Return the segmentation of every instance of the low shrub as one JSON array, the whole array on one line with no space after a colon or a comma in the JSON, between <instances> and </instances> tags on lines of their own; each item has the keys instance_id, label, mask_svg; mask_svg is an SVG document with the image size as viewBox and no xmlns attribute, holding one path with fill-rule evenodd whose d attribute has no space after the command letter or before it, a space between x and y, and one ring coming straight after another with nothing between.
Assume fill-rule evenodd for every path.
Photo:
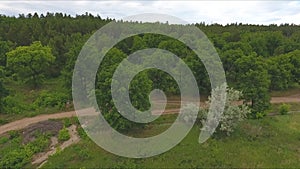
<instances>
[{"instance_id":1,"label":"low shrub","mask_svg":"<svg viewBox=\"0 0 300 169\"><path fill-rule=\"evenodd\" d=\"M36 134L38 135L35 140L31 142L26 145L26 148L31 150L34 153L43 152L46 147L48 147L49 143L50 143L49 138L47 135L43 134Z\"/></svg>"},{"instance_id":2,"label":"low shrub","mask_svg":"<svg viewBox=\"0 0 300 169\"><path fill-rule=\"evenodd\" d=\"M68 130L65 128L64 128L60 130L58 136L58 140L61 141L66 141L70 139L70 136Z\"/></svg>"},{"instance_id":3,"label":"low shrub","mask_svg":"<svg viewBox=\"0 0 300 169\"><path fill-rule=\"evenodd\" d=\"M66 118L63 120L64 126L65 127L70 127L72 124L72 122L70 118Z\"/></svg>"},{"instance_id":4,"label":"low shrub","mask_svg":"<svg viewBox=\"0 0 300 169\"><path fill-rule=\"evenodd\" d=\"M10 151L9 153L5 154L5 156L1 159L0 164L0 168L12 168L19 169L24 167L24 165L30 161L30 158L29 158L27 153L26 153L25 149L22 148L22 149Z\"/></svg>"},{"instance_id":5,"label":"low shrub","mask_svg":"<svg viewBox=\"0 0 300 169\"><path fill-rule=\"evenodd\" d=\"M285 115L289 113L288 112L290 111L290 108L291 106L287 104L282 104L279 108L279 112L281 115Z\"/></svg>"},{"instance_id":6,"label":"low shrub","mask_svg":"<svg viewBox=\"0 0 300 169\"><path fill-rule=\"evenodd\" d=\"M1 157L0 164L0 168L14 168L19 169L24 168L24 166L30 162L34 154L37 153L44 151L48 146L49 144L49 137L48 137L45 135L39 135L35 140L25 145L20 145L19 147L15 148L10 151L6 153ZM15 136L16 138L16 132L12 132Z\"/></svg>"},{"instance_id":7,"label":"low shrub","mask_svg":"<svg viewBox=\"0 0 300 169\"><path fill-rule=\"evenodd\" d=\"M17 95L12 95L5 97L3 100L3 112L7 114L20 114L24 112L25 111L33 110L33 106L29 104L25 104L23 103L19 100Z\"/></svg>"},{"instance_id":8,"label":"low shrub","mask_svg":"<svg viewBox=\"0 0 300 169\"><path fill-rule=\"evenodd\" d=\"M77 126L77 131L79 136L80 136L81 139L86 139L87 137L88 139L87 134L84 129L80 126L78 128Z\"/></svg>"},{"instance_id":9,"label":"low shrub","mask_svg":"<svg viewBox=\"0 0 300 169\"><path fill-rule=\"evenodd\" d=\"M265 113L261 112L257 112L255 115L255 119L262 119L265 115Z\"/></svg>"},{"instance_id":10,"label":"low shrub","mask_svg":"<svg viewBox=\"0 0 300 169\"><path fill-rule=\"evenodd\" d=\"M65 106L68 99L68 95L63 93L53 92L53 93L46 91L42 91L44 92L41 92L37 99L34 101L34 105L45 108L48 107L56 107L60 109L63 109Z\"/></svg>"}]
</instances>

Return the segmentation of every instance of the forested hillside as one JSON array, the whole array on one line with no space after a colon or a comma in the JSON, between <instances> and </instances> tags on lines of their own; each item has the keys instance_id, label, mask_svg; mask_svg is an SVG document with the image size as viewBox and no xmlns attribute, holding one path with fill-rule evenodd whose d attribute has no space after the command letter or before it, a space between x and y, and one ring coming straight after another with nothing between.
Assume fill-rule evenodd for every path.
<instances>
[{"instance_id":1,"label":"forested hillside","mask_svg":"<svg viewBox=\"0 0 300 169\"><path fill-rule=\"evenodd\" d=\"M113 19L103 19L99 16L94 16L88 13L74 17L60 13L49 13L39 15L35 13L16 17L0 16L0 66L1 114L18 114L25 111L33 111L41 107L57 107L62 110L71 98L71 83L72 71L77 57L86 40L97 30ZM243 92L246 101L250 102L254 117L263 116L269 107L270 91L284 90L298 86L300 81L300 26L287 24L281 25L261 25L235 24L222 25L216 24L209 25L201 23L195 25L204 32L215 46L225 69L227 81L230 86ZM143 34L125 40L119 43L107 55L107 62L99 70L99 74L104 73L107 77L99 77L96 86L101 90L105 90L105 79L109 77L111 72L124 57L138 50L148 48L157 48L169 50L180 57L189 65L196 77L201 94L209 95L210 89L210 83L203 64L196 58L194 53L181 42L165 36L149 34ZM144 82L143 88L146 94L154 88L161 88L168 94L176 96L179 92L178 87L173 79L166 73L159 71L152 70L139 77L139 82ZM23 96L25 103L19 99L13 100L19 97L15 87L20 88L25 86L34 93L30 96ZM44 55L32 57L32 51L38 51ZM147 107L147 103L142 103L141 107ZM57 90L51 90L54 88L64 88ZM114 106L105 108L108 110Z\"/></svg>"},{"instance_id":2,"label":"forested hillside","mask_svg":"<svg viewBox=\"0 0 300 169\"><path fill-rule=\"evenodd\" d=\"M0 168L32 168L45 164L46 168L86 167L97 168L102 167L121 168L178 167L182 168L217 167L299 167L299 113L293 113L299 110L298 98L300 89L300 25L287 24L277 25L254 25L235 23L226 25L198 23L194 25L204 32L216 49L222 61L229 87L224 114L213 136L203 144L198 144L197 140L207 117L208 109L204 106L200 110L190 134L180 143L170 151L154 157L141 159L133 159L116 156L100 148L86 135L77 118L68 118L75 114L72 102L72 78L76 59L86 41L99 29L110 22L115 22L115 19L104 19L99 16L94 16L88 13L81 15L71 16L67 14L55 13L40 14L34 13L15 17L0 15L0 126L4 128L0 138ZM211 85L204 65L192 50L180 41L162 35L149 33L138 35L125 39L110 49L101 63L96 76L95 92L100 110L110 125L122 133L142 138L156 135L160 132L165 131L176 119L178 114L165 114L149 124L134 123L123 117L114 105L111 94L111 85L114 72L123 59L136 51L149 48L165 49L175 54L187 64L195 76L202 98L208 99L207 104L211 104ZM142 111L149 109L150 105L148 98L150 92L154 89L162 89L173 104L167 104L166 110L177 110L180 103L180 90L175 80L168 73L154 69L148 69L139 73L131 82L129 88L130 98L134 107ZM282 100L270 103L271 97L275 93L279 95L288 93L294 101ZM30 124L33 116L37 119L35 123L29 126L15 127L24 120ZM32 163L36 159L40 160L40 155L49 151L55 153L36 163ZM64 150L59 149L66 141L70 141L69 147ZM60 120L49 119L59 114L57 118L68 117ZM168 60L162 59L158 61L168 64ZM189 114L180 120L189 120ZM49 116L37 115L55 113ZM54 145L53 137L58 139ZM162 25L169 23L151 23ZM189 112L191 108L187 107L185 111ZM139 25L150 23L135 23ZM74 136L78 142L73 142Z\"/></svg>"}]
</instances>

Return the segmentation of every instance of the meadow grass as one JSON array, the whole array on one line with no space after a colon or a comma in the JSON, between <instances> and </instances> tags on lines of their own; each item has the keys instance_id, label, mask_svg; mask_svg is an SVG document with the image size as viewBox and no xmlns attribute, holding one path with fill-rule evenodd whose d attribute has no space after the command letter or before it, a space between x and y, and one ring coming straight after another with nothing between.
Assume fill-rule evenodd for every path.
<instances>
[{"instance_id":1,"label":"meadow grass","mask_svg":"<svg viewBox=\"0 0 300 169\"><path fill-rule=\"evenodd\" d=\"M267 168L273 168L284 167L282 168L300 167L300 114L292 115L269 116L259 120L254 120L248 119L241 124L231 136L216 136L201 144L197 143L200 131L199 127L195 125L185 139L175 147L169 151L160 155L143 159L133 159L116 156L106 151L99 147L93 142L87 138L83 139L78 143L67 148L63 151L51 157L47 163L42 167L47 168L113 168L178 168L223 167L254 168L252 167ZM167 128L166 125L159 125L159 122L147 127L145 130L138 132L142 135L147 135L154 132L163 131ZM169 118L175 118L170 115Z\"/></svg>"}]
</instances>

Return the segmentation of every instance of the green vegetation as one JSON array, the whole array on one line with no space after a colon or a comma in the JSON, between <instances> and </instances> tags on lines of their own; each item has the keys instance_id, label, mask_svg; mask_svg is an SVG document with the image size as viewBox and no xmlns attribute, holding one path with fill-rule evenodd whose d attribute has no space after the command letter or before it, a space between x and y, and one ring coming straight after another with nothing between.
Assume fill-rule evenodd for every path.
<instances>
[{"instance_id":1,"label":"green vegetation","mask_svg":"<svg viewBox=\"0 0 300 169\"><path fill-rule=\"evenodd\" d=\"M67 148L58 155L50 158L43 168L78 168L82 167L91 168L107 167L112 168L172 168L180 167L182 168L203 167L219 167L226 168L230 167L239 168L250 168L254 167L263 168L286 168L293 167L298 168L300 163L299 156L299 148L300 114L295 115L279 116L269 116L259 120L254 120L248 119L239 125L230 137L213 137L203 144L198 144L199 131L199 127L195 126L184 140L171 150L163 154L154 157L143 159L130 159L116 156L102 149L86 137L77 144ZM158 130L165 130L165 125L156 125L150 126L138 134L141 138L145 134L153 133Z\"/></svg>"},{"instance_id":2,"label":"green vegetation","mask_svg":"<svg viewBox=\"0 0 300 169\"><path fill-rule=\"evenodd\" d=\"M34 105L40 108L48 108L55 107L53 108L63 109L68 99L68 95L64 93L52 92L46 91L42 91L39 95L37 99L34 101Z\"/></svg>"},{"instance_id":3,"label":"green vegetation","mask_svg":"<svg viewBox=\"0 0 300 169\"><path fill-rule=\"evenodd\" d=\"M40 114L52 113L56 113L62 111L68 111L72 110L72 104L68 107L66 103L71 99L68 94L67 89L63 87L64 83L63 78L55 78L51 79L48 79L45 81L40 89L33 89L29 86L23 86L25 85L16 81L5 79L4 82L5 89L9 95L3 98L2 107L2 113L0 113L0 123L4 124L5 123L26 117L31 117Z\"/></svg>"},{"instance_id":4,"label":"green vegetation","mask_svg":"<svg viewBox=\"0 0 300 169\"><path fill-rule=\"evenodd\" d=\"M296 103L298 102L294 103L288 103L288 104L290 107L290 111L295 112L299 112L300 108L300 103ZM272 104L270 112L277 113L279 112L280 106L283 104Z\"/></svg>"},{"instance_id":5,"label":"green vegetation","mask_svg":"<svg viewBox=\"0 0 300 169\"><path fill-rule=\"evenodd\" d=\"M22 138L18 132L16 131L12 131L9 133L11 137L1 136L0 138L1 142L0 147L0 168L24 168L24 166L30 163L32 158L34 154L41 152L42 152L48 147L49 143L49 136L45 134L41 134L37 133L35 140L24 145L22 143Z\"/></svg>"},{"instance_id":6,"label":"green vegetation","mask_svg":"<svg viewBox=\"0 0 300 169\"><path fill-rule=\"evenodd\" d=\"M77 144L57 153L51 157L44 167L49 168L93 168L102 167L125 168L157 168L236 167L244 168L255 167L269 168L274 167L300 167L299 147L300 141L300 115L293 112L300 110L300 103L276 104L270 105L270 96L282 96L300 93L300 25L273 25L265 26L242 24L230 24L226 25L198 23L194 25L206 34L214 45L222 61L229 87L229 95L223 117L215 135L204 144L197 143L202 122L206 116L207 110L202 110L198 115L197 123L187 137L181 143L171 150L161 155L145 159L130 159L115 156L101 149L90 140L82 128L78 127L78 132L82 140ZM18 17L0 16L0 125L19 119L45 113L53 113L72 110L71 93L73 69L78 55L83 45L94 32L112 20L94 16L88 13L74 17L60 13L49 13L40 16L36 13L26 15L22 14ZM211 92L209 77L203 64L191 49L185 46L182 42L166 36L155 34L140 34L123 40L109 50L100 66L96 76L95 91L100 109L108 122L114 128L134 137L144 137L156 135L166 130L176 117L176 115L166 115L162 116L150 124L133 123L121 116L112 101L111 92L111 85L113 73L121 61L129 55L139 50L147 48L157 48L167 50L175 54L189 66L197 81L201 95L209 96ZM34 141L23 144L21 135L19 131L11 131L7 134L0 137L0 168L23 168L29 165L34 154L44 151L49 145L49 135L37 134ZM149 93L154 89L164 90L168 98L178 98L180 93L177 83L169 74L159 70L149 69L138 74L128 87L133 106L142 111L147 110L150 105L148 98ZM64 128L59 131L58 138L60 142L67 140L71 137L66 128L72 124L78 124L78 119L64 119ZM168 104L167 108L178 108L177 105ZM245 103L242 106L234 103L241 100ZM167 60L162 59L159 61L168 64ZM188 120L192 117L186 116L182 120ZM213 99L209 97L208 104ZM184 110L189 111L190 107Z\"/></svg>"},{"instance_id":7,"label":"green vegetation","mask_svg":"<svg viewBox=\"0 0 300 169\"><path fill-rule=\"evenodd\" d=\"M245 100L251 102L251 106L254 115L257 113L264 113L269 107L270 103L269 88L270 82L268 73L265 67L264 61L262 57L260 57L253 55L249 55L251 56L242 56L241 58L237 59L234 66L238 68L234 71L237 72L236 79L237 81L242 83L238 83L237 88L243 92Z\"/></svg>"},{"instance_id":8,"label":"green vegetation","mask_svg":"<svg viewBox=\"0 0 300 169\"><path fill-rule=\"evenodd\" d=\"M99 16L94 16L88 13L74 17L60 13L41 15L35 13L17 17L0 16L2 23L0 27L1 38L0 45L1 49L0 56L1 67L0 85L2 104L0 108L2 114L19 114L30 111L32 116L43 112L53 112L48 109L62 110L68 100L71 100L71 79L76 58L85 42L93 33L112 19L103 19ZM236 24L230 24L223 26L216 24L208 25L204 23L194 25L203 31L214 44L222 60L229 86L239 90L243 92L245 101L249 104L252 110L253 117L262 117L270 107L270 90L280 91L289 89L299 84L300 68L300 59L299 25L276 25L264 26ZM123 129L136 125L128 122L120 116L113 105L104 105L112 100L108 89L111 77L118 64L128 55L138 50L149 48L157 48L169 50L185 61L195 75L201 94L209 95L210 85L207 73L204 66L194 53L181 42L166 36L149 34L143 34L122 40L108 52L98 72L96 86L96 91L99 104L110 124L116 128ZM152 88L157 88L164 90L168 96L179 94L179 89L173 78L161 71L151 70L139 74L131 84L131 96L135 107L141 110L148 108L149 103L146 96ZM58 80L57 84L62 85L60 92L53 90L59 87L47 88L47 82ZM32 90L27 82L40 88ZM24 96L20 96L18 88L22 88ZM3 95L5 87L9 89L7 94ZM112 124L117 119L121 120L119 124ZM7 122L5 116L1 123ZM44 90L44 92L36 92L36 90ZM41 84L42 78L46 81ZM37 111L38 106L41 110Z\"/></svg>"},{"instance_id":9,"label":"green vegetation","mask_svg":"<svg viewBox=\"0 0 300 169\"><path fill-rule=\"evenodd\" d=\"M286 90L272 91L271 94L272 97L280 97L289 96L293 95L297 93L300 93L300 88L299 86L295 86L293 87L292 87Z\"/></svg>"},{"instance_id":10,"label":"green vegetation","mask_svg":"<svg viewBox=\"0 0 300 169\"><path fill-rule=\"evenodd\" d=\"M290 108L291 106L287 104L282 104L279 108L279 112L281 115L285 115L289 113L288 112L290 111Z\"/></svg>"},{"instance_id":11,"label":"green vegetation","mask_svg":"<svg viewBox=\"0 0 300 169\"><path fill-rule=\"evenodd\" d=\"M60 130L58 136L58 140L61 141L66 141L70 139L70 135L68 130L65 128L64 128Z\"/></svg>"},{"instance_id":12,"label":"green vegetation","mask_svg":"<svg viewBox=\"0 0 300 169\"><path fill-rule=\"evenodd\" d=\"M5 98L7 94L7 90L5 89L3 84L4 72L3 68L0 66L0 112L3 112L3 106L4 108L3 99Z\"/></svg>"},{"instance_id":13,"label":"green vegetation","mask_svg":"<svg viewBox=\"0 0 300 169\"><path fill-rule=\"evenodd\" d=\"M17 77L25 83L29 83L34 85L35 89L36 88L40 85L41 85L42 80L46 71L50 65L50 64L54 62L55 58L52 54L51 49L52 48L42 46L41 42L37 41L39 42L34 42L29 46L21 46L7 53L7 68L17 75Z\"/></svg>"}]
</instances>

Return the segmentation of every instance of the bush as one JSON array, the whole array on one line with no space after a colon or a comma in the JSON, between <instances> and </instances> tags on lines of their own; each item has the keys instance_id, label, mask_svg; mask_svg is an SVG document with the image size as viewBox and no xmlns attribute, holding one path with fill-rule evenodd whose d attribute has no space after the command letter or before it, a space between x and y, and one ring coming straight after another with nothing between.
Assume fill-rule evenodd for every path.
<instances>
[{"instance_id":1,"label":"bush","mask_svg":"<svg viewBox=\"0 0 300 169\"><path fill-rule=\"evenodd\" d=\"M4 155L0 162L0 168L13 168L17 169L25 167L23 166L30 161L30 159L27 154L25 150L23 149L18 149L20 150L15 150L11 151L8 153Z\"/></svg>"},{"instance_id":2,"label":"bush","mask_svg":"<svg viewBox=\"0 0 300 169\"><path fill-rule=\"evenodd\" d=\"M247 115L251 112L249 108L245 105L237 105L236 102L239 101L242 96L242 93L236 90L229 88L226 87L227 96L226 98L225 107L223 113L223 115L219 117L219 116L220 115L216 114L212 115L207 124L203 130L205 130L209 132L212 132L213 127L214 127L218 120L220 121L216 130L218 132L225 133L226 135L230 135L238 124L240 122L247 118ZM221 90L221 88L217 88L212 91L212 92L218 94L218 90ZM208 110L204 111L201 111L201 116L199 117L205 117L205 116L204 112L208 112ZM213 99L219 99L210 97L208 103L210 105ZM201 119L202 123L202 127L206 122L205 119ZM220 109L218 106L216 109ZM219 111L216 111L217 114Z\"/></svg>"},{"instance_id":3,"label":"bush","mask_svg":"<svg viewBox=\"0 0 300 169\"><path fill-rule=\"evenodd\" d=\"M262 119L266 114L267 113L257 112L255 115L255 119Z\"/></svg>"},{"instance_id":4,"label":"bush","mask_svg":"<svg viewBox=\"0 0 300 169\"><path fill-rule=\"evenodd\" d=\"M21 145L21 141L19 144L18 142L19 147L15 148L14 148L10 151L2 155L0 162L0 168L14 168L18 169L21 168L25 168L24 166L30 162L34 154L40 152L44 151L44 149L48 147L49 143L49 139L47 136L43 135L39 135L35 140L25 145ZM15 131L12 133L9 134L13 134L15 138L18 137Z\"/></svg>"},{"instance_id":5,"label":"bush","mask_svg":"<svg viewBox=\"0 0 300 169\"><path fill-rule=\"evenodd\" d=\"M19 96L17 95L13 96L12 95L5 97L3 100L3 109L4 113L11 114L20 114L24 112L24 111L28 111L33 109L34 108L30 105L22 103L23 102L19 100L21 99L18 99Z\"/></svg>"},{"instance_id":6,"label":"bush","mask_svg":"<svg viewBox=\"0 0 300 169\"><path fill-rule=\"evenodd\" d=\"M65 127L69 127L73 124L72 123L70 118L66 118L63 120L64 126Z\"/></svg>"},{"instance_id":7,"label":"bush","mask_svg":"<svg viewBox=\"0 0 300 169\"><path fill-rule=\"evenodd\" d=\"M279 108L279 112L281 115L285 115L289 113L288 112L290 111L290 108L291 106L287 104L282 104Z\"/></svg>"},{"instance_id":8,"label":"bush","mask_svg":"<svg viewBox=\"0 0 300 169\"><path fill-rule=\"evenodd\" d=\"M66 141L70 139L70 136L68 130L65 128L64 128L60 130L58 136L58 140L61 141Z\"/></svg>"},{"instance_id":9,"label":"bush","mask_svg":"<svg viewBox=\"0 0 300 169\"><path fill-rule=\"evenodd\" d=\"M67 94L54 92L52 93L45 91L44 91L40 93L39 97L35 100L34 105L38 106L39 107L56 107L60 109L63 109L65 106L68 99L68 95Z\"/></svg>"},{"instance_id":10,"label":"bush","mask_svg":"<svg viewBox=\"0 0 300 169\"><path fill-rule=\"evenodd\" d=\"M78 151L78 156L80 160L87 160L91 158L88 147L84 146L74 146L74 148L76 151L77 153Z\"/></svg>"},{"instance_id":11,"label":"bush","mask_svg":"<svg viewBox=\"0 0 300 169\"><path fill-rule=\"evenodd\" d=\"M45 148L47 148L49 146L50 140L49 142L49 137L46 135L38 134L37 138L33 141L29 143L25 146L25 149L29 149L32 153L36 153L43 152Z\"/></svg>"},{"instance_id":12,"label":"bush","mask_svg":"<svg viewBox=\"0 0 300 169\"><path fill-rule=\"evenodd\" d=\"M77 126L77 131L79 136L80 136L81 139L86 139L87 137L88 139L87 134L84 129L80 126L78 128Z\"/></svg>"}]
</instances>

